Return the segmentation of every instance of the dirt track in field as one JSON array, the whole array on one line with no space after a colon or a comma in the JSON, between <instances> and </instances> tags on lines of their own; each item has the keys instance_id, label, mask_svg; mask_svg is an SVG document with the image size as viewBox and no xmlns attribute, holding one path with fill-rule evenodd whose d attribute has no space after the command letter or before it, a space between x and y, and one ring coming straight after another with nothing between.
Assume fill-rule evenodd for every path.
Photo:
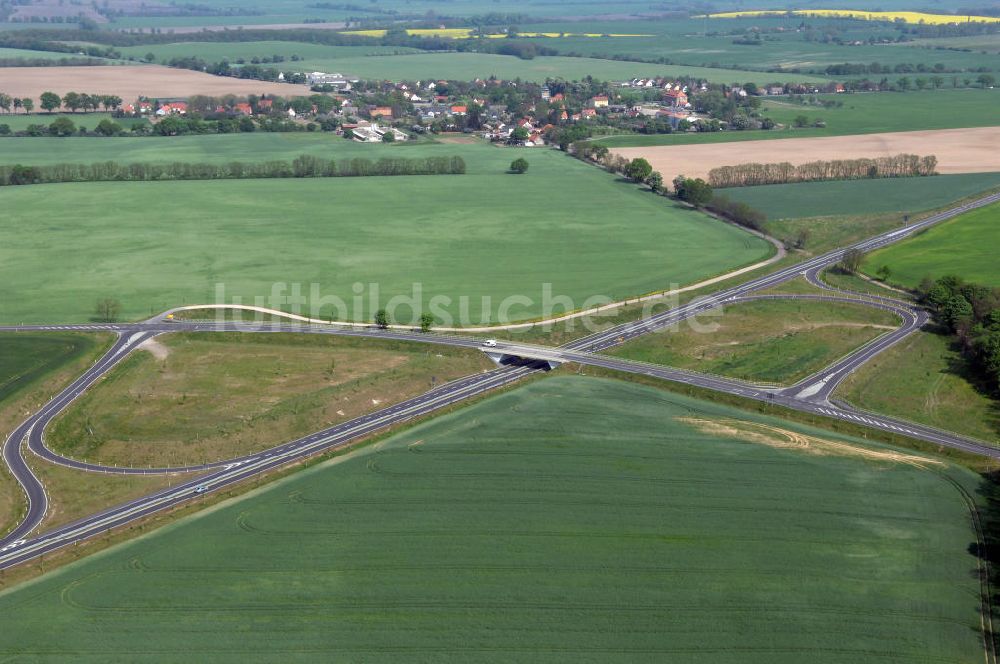
<instances>
[{"instance_id":1,"label":"dirt track in field","mask_svg":"<svg viewBox=\"0 0 1000 664\"><path fill-rule=\"evenodd\" d=\"M0 71L0 90L14 97L30 97L37 101L43 91L51 91L62 95L70 91L93 94L116 94L128 103L142 95L152 98L185 97L193 95L221 96L226 95L270 94L293 96L309 94L308 86L221 77L194 71L151 65L136 66L97 66L5 68Z\"/></svg>"},{"instance_id":2,"label":"dirt track in field","mask_svg":"<svg viewBox=\"0 0 1000 664\"><path fill-rule=\"evenodd\" d=\"M938 160L937 171L944 174L1000 171L1000 127L974 128L869 134L831 137L762 140L707 144L616 148L611 151L627 158L645 157L667 182L679 175L706 178L710 170L717 167L751 163L790 162L795 165L820 160L867 158L900 154L935 155Z\"/></svg>"}]
</instances>

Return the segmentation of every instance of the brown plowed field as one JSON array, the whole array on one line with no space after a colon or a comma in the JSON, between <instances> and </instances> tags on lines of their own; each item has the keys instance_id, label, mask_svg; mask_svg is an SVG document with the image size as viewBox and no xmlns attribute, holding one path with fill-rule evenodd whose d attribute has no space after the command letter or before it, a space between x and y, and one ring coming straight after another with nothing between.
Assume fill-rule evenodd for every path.
<instances>
[{"instance_id":1,"label":"brown plowed field","mask_svg":"<svg viewBox=\"0 0 1000 664\"><path fill-rule=\"evenodd\" d=\"M706 178L712 168L755 162L760 163L789 162L795 165L820 160L867 158L900 154L935 155L938 160L937 171L944 174L1000 171L1000 127L937 130L825 137L730 142L726 143L617 148L611 151L627 158L645 157L667 182L679 175Z\"/></svg>"},{"instance_id":2,"label":"brown plowed field","mask_svg":"<svg viewBox=\"0 0 1000 664\"><path fill-rule=\"evenodd\" d=\"M28 97L37 100L43 91L51 91L62 95L70 91L93 94L116 94L128 103L140 96L153 98L182 97L197 95L220 96L224 95L273 94L285 96L309 95L308 86L221 77L194 71L151 65L134 66L25 67L0 69L0 90L14 97Z\"/></svg>"}]
</instances>

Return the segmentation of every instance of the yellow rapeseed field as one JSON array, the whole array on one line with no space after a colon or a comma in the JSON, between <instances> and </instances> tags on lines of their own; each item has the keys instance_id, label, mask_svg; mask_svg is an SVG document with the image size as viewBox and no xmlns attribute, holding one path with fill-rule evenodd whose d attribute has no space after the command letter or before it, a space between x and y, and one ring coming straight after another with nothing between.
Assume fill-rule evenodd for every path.
<instances>
[{"instance_id":1,"label":"yellow rapeseed field","mask_svg":"<svg viewBox=\"0 0 1000 664\"><path fill-rule=\"evenodd\" d=\"M743 11L709 14L713 18L736 18L741 17L794 15L799 16L852 18L864 20L879 21L895 21L900 20L907 23L919 23L939 25L944 24L972 22L1000 23L1000 17L947 15L905 11L892 12L888 11L839 10L833 9L811 9L809 10L792 10L788 11L766 10Z\"/></svg>"}]
</instances>

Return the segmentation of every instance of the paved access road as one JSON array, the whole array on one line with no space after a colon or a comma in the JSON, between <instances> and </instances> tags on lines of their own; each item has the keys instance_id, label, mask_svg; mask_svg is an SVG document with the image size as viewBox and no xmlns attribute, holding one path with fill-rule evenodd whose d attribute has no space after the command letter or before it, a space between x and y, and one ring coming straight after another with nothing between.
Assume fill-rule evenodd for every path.
<instances>
[{"instance_id":1,"label":"paved access road","mask_svg":"<svg viewBox=\"0 0 1000 664\"><path fill-rule=\"evenodd\" d=\"M937 214L914 224L808 260L639 321L624 323L557 348L503 341L490 350L512 360L510 365L448 383L410 400L262 452L222 462L179 468L133 469L102 466L60 456L45 447L43 433L47 423L144 340L157 334L175 331L204 332L235 331L251 333L292 332L378 337L473 348L481 346L477 338L355 327L168 321L162 317L136 324L0 327L0 331L35 330L113 330L119 338L103 358L14 431L3 446L3 458L28 495L29 509L23 521L0 542L0 569L10 567L194 498L199 487L212 492L311 455L340 448L361 437L501 387L548 367L548 363L571 362L660 378L848 421L999 459L1000 449L944 431L828 403L829 395L842 380L864 362L922 326L927 321L926 313L903 301L854 295L848 300L896 312L904 322L898 330L882 336L792 388L774 389L736 380L612 357L600 352L645 334L656 332L723 305L768 297L794 297L844 302L844 295L754 295L802 275L819 284L818 272L838 262L851 249L869 251L905 238L920 230L972 209L1000 201L1000 193ZM87 471L142 474L202 471L207 474L33 538L28 538L43 520L47 506L44 488L22 459L22 444L26 439L30 451L48 460Z\"/></svg>"}]
</instances>

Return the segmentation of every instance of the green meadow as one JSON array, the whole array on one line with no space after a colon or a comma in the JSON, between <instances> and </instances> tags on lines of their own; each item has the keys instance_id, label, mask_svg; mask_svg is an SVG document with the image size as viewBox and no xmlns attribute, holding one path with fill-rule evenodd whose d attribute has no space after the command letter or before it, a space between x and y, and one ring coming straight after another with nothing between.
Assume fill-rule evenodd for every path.
<instances>
[{"instance_id":1,"label":"green meadow","mask_svg":"<svg viewBox=\"0 0 1000 664\"><path fill-rule=\"evenodd\" d=\"M46 662L176 661L255 662L269 661L462 662L472 661L683 662L970 662L982 657L976 560L968 551L974 540L962 491L976 491L977 476L958 468L896 458L889 448L871 448L882 458L864 459L850 451L815 453L837 443L863 443L648 387L585 377L554 377L479 403L72 565L0 595L0 656ZM784 436L804 436L805 448L780 448ZM712 432L711 422L725 423L730 433Z\"/></svg>"},{"instance_id":2,"label":"green meadow","mask_svg":"<svg viewBox=\"0 0 1000 664\"><path fill-rule=\"evenodd\" d=\"M1000 271L996 259L996 249L1000 244L1000 204L995 204L968 213L926 230L911 238L870 254L866 259L862 269L872 274L884 264L891 269L890 282L907 287L916 287L925 277L938 278L947 275L957 275L968 281L989 286L1000 286Z\"/></svg>"},{"instance_id":3,"label":"green meadow","mask_svg":"<svg viewBox=\"0 0 1000 664\"><path fill-rule=\"evenodd\" d=\"M536 318L546 313L545 292L551 293L552 312L584 307L592 296L620 299L699 280L766 258L774 251L769 244L738 229L674 204L555 151L502 149L481 144L367 146L331 138L313 147L329 158L462 155L469 167L466 175L167 182L80 183L0 188L0 231L7 241L0 245L0 275L10 295L0 303L0 320L7 322L64 322L89 320L99 298L118 298L125 318L139 318L178 305L261 300L291 310L295 302L271 299L271 294L312 299L303 312L365 321L395 296L411 296L440 323L469 324ZM262 159L255 140L219 136L181 142L152 139L71 139L62 153L48 152L50 161L179 159L173 148L195 162L210 151L214 160ZM267 139L271 157L298 155L306 141ZM532 168L524 177L506 173L515 156L526 156ZM412 323L414 304L403 302L395 319ZM14 145L39 146L58 139L9 139ZM115 158L112 147L125 148Z\"/></svg>"}]
</instances>

